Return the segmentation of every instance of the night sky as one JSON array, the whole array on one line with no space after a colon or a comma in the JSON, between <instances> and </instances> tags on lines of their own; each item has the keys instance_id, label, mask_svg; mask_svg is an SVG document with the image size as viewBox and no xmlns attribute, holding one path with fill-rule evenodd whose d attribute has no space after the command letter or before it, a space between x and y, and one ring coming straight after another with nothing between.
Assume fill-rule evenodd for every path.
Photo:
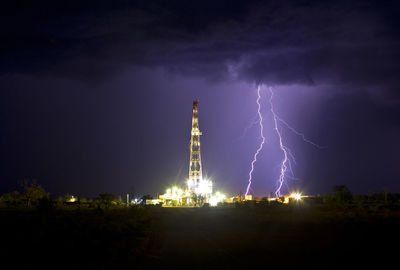
<instances>
[{"instance_id":1,"label":"night sky","mask_svg":"<svg viewBox=\"0 0 400 270\"><path fill-rule=\"evenodd\" d=\"M213 180L217 189L233 195L245 191L252 157L260 142L259 127L255 125L249 128L257 116L257 84L263 84L262 109L266 142L255 168L252 193L259 196L275 191L282 157L269 108L267 86L273 86L275 110L279 116L312 141L325 147L321 150L303 142L299 136L282 126L283 140L296 158L293 169L296 179L289 179L283 193L298 189L308 194L331 192L333 185L344 184L354 193L366 193L386 189L392 192L400 192L400 31L399 7L395 1L115 1L9 1L0 7L0 192L8 192L17 188L17 183L25 178L35 179L54 196L69 194L93 196L106 192L122 195L132 191L139 195L161 193L172 184L183 184L188 174L192 100L199 99L199 118L202 147L203 173Z\"/></svg>"}]
</instances>

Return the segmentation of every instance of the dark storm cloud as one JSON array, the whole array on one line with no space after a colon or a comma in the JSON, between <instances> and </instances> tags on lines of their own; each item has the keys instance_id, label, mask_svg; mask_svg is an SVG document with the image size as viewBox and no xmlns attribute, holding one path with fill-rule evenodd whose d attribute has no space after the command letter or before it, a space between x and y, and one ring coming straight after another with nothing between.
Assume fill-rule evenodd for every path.
<instances>
[{"instance_id":1,"label":"dark storm cloud","mask_svg":"<svg viewBox=\"0 0 400 270\"><path fill-rule=\"evenodd\" d=\"M18 2L2 11L1 49L2 53L2 60L1 72L57 72L81 78L92 75L97 79L106 74L113 74L120 70L115 70L132 64L141 65L158 65L171 60L171 56L175 56L174 49L185 50L186 45L182 41L196 43L197 35L205 31L209 26L228 19L239 19L247 8L244 4L227 1L221 1L217 3L206 3L196 4L183 1L139 1L114 1L111 5L104 2L94 1L84 4L80 1L69 1L62 3L51 1L36 3L22 3Z\"/></svg>"},{"instance_id":2,"label":"dark storm cloud","mask_svg":"<svg viewBox=\"0 0 400 270\"><path fill-rule=\"evenodd\" d=\"M325 3L305 1L272 1L265 3L254 1L205 1L199 2L177 1L119 1L111 7L106 1L82 4L72 1L59 5L52 2L16 4L3 11L1 37L2 64L0 68L1 72L55 73L59 75L94 81L116 74L133 65L164 67L170 71L203 76L215 79L233 75L240 79L277 85L286 84L323 84L344 85L349 84L362 87L374 85L391 90L398 84L399 64L397 27L393 12L395 5L388 2L377 5L373 2L357 1L344 1Z\"/></svg>"}]
</instances>

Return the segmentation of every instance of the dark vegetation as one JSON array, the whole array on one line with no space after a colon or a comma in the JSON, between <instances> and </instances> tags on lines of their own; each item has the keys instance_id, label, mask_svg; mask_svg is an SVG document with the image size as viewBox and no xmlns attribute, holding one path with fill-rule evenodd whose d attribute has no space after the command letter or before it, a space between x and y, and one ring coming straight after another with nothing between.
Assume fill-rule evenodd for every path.
<instances>
[{"instance_id":1,"label":"dark vegetation","mask_svg":"<svg viewBox=\"0 0 400 270\"><path fill-rule=\"evenodd\" d=\"M140 267L177 267L211 269L219 266L225 269L235 269L259 264L266 268L278 266L284 269L290 266L304 265L313 268L346 267L350 264L360 265L378 263L382 266L396 261L400 236L400 195L384 191L367 195L352 195L345 186L335 186L332 193L305 199L300 202L292 202L287 205L269 203L264 200L223 204L217 207L185 208L166 208L140 205L128 206L111 194L105 193L94 199L79 198L72 203L70 195L53 200L36 182L25 181L21 185L23 191L4 194L0 200L1 252L3 265L10 261L15 269L49 268L90 269L132 269Z\"/></svg>"}]
</instances>

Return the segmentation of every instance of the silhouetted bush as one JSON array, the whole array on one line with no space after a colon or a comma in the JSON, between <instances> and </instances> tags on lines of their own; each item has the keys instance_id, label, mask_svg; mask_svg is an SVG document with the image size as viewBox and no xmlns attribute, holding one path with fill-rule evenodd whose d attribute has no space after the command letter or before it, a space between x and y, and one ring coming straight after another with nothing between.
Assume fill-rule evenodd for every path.
<instances>
[{"instance_id":1,"label":"silhouetted bush","mask_svg":"<svg viewBox=\"0 0 400 270\"><path fill-rule=\"evenodd\" d=\"M109 208L112 204L115 199L115 196L113 194L109 193L101 193L100 195L99 193L98 207Z\"/></svg>"},{"instance_id":2,"label":"silhouetted bush","mask_svg":"<svg viewBox=\"0 0 400 270\"><path fill-rule=\"evenodd\" d=\"M18 191L12 191L12 192L4 194L0 197L0 201L1 203L0 205L7 207L15 207L22 206L23 204L23 199L21 195Z\"/></svg>"}]
</instances>

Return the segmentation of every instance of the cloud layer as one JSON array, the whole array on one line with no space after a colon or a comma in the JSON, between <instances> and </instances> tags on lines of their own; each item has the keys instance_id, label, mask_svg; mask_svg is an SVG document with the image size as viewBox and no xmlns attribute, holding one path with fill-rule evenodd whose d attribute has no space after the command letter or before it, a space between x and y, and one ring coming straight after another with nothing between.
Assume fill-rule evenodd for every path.
<instances>
[{"instance_id":1,"label":"cloud layer","mask_svg":"<svg viewBox=\"0 0 400 270\"><path fill-rule=\"evenodd\" d=\"M365 88L372 86L394 91L399 82L399 53L398 26L393 17L394 4L377 5L372 1L340 1L325 3L306 1L272 1L267 4L256 1L206 1L196 4L185 1L138 1L131 2L119 1L112 7L105 2L95 1L82 6L81 2L67 1L62 6L47 2L8 7L3 11L1 37L2 62L0 72L4 73L21 72L45 74L49 73L92 81L97 81L112 76L132 66L162 67L174 72L205 77L216 80L232 77L251 82L262 82L275 85L290 84L317 84L348 85Z\"/></svg>"}]
</instances>

